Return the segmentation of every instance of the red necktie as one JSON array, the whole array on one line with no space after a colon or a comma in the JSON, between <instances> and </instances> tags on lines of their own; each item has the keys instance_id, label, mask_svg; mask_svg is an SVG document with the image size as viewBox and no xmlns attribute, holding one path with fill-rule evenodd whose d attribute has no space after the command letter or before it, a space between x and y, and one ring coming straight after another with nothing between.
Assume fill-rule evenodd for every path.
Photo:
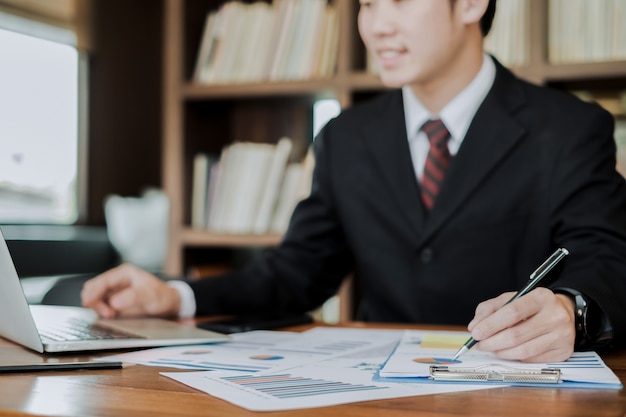
<instances>
[{"instance_id":1,"label":"red necktie","mask_svg":"<svg viewBox=\"0 0 626 417\"><path fill-rule=\"evenodd\" d=\"M440 119L427 121L422 127L422 131L427 135L430 143L430 148L427 157L422 178L421 191L421 195L426 208L430 211L434 203L444 179L445 173L449 166L451 158L448 148L447 143L450 137L448 130Z\"/></svg>"}]
</instances>

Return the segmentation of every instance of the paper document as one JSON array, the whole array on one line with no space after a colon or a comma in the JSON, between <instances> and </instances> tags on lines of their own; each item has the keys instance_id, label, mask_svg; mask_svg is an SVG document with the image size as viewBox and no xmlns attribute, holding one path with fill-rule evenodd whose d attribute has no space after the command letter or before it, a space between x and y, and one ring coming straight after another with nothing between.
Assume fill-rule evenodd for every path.
<instances>
[{"instance_id":1,"label":"paper document","mask_svg":"<svg viewBox=\"0 0 626 417\"><path fill-rule=\"evenodd\" d=\"M205 370L216 370L250 372L265 371L294 366L310 361L318 356L303 349L299 351L292 346L302 339L300 333L285 332L255 331L232 335L232 341L213 344L193 345L157 348L108 356L97 359L103 361L120 361L150 366L169 367L182 369ZM287 355L283 350L289 347L291 351Z\"/></svg>"},{"instance_id":2,"label":"paper document","mask_svg":"<svg viewBox=\"0 0 626 417\"><path fill-rule=\"evenodd\" d=\"M151 366L170 367L182 369L249 372L276 371L328 359L364 349L376 349L382 346L387 347L391 341L395 345L401 336L403 331L392 331L378 330L377 336L362 329L347 329L318 328L300 333L277 331L255 331L231 335L232 341L214 344L157 348L108 356L98 360L107 361L120 361Z\"/></svg>"},{"instance_id":3,"label":"paper document","mask_svg":"<svg viewBox=\"0 0 626 417\"><path fill-rule=\"evenodd\" d=\"M168 372L162 374L194 388L252 411L276 411L320 407L364 401L412 396L486 389L495 387L463 384L454 385L420 384L409 384L371 381L373 377L397 344L403 332L399 330L380 330L345 328L330 328L320 327L301 334L303 341L317 341L314 345L324 345L331 350L336 350L337 354L328 355L325 359L308 362L293 368L279 372L265 371L244 374L239 372Z\"/></svg>"},{"instance_id":4,"label":"paper document","mask_svg":"<svg viewBox=\"0 0 626 417\"><path fill-rule=\"evenodd\" d=\"M430 378L431 366L443 367L448 371L469 375L490 370L496 375L514 374L524 377L522 382L506 382L512 385L531 385L542 386L607 388L616 389L622 388L622 384L617 377L595 352L576 352L567 361L551 363L526 363L498 359L492 353L470 350L457 360L452 360L455 353L470 335L465 332L430 332L406 330L400 342L378 374L377 381L438 382ZM532 376L540 374L542 369L560 370L559 380L555 384L541 383L533 383ZM476 383L500 383L498 380L491 379L487 381L476 381Z\"/></svg>"}]
</instances>

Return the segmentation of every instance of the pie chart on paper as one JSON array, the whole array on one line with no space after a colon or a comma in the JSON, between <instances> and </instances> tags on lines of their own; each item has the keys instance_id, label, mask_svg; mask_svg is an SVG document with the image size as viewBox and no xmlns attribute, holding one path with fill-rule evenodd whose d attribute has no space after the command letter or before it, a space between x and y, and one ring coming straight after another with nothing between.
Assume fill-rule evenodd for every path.
<instances>
[{"instance_id":1,"label":"pie chart on paper","mask_svg":"<svg viewBox=\"0 0 626 417\"><path fill-rule=\"evenodd\" d=\"M279 355L259 354L260 355L256 355L250 356L250 359L261 360L271 361L274 360L280 360L284 358L284 357Z\"/></svg>"},{"instance_id":2,"label":"pie chart on paper","mask_svg":"<svg viewBox=\"0 0 626 417\"><path fill-rule=\"evenodd\" d=\"M445 365L452 364L456 364L463 363L459 360L455 360L447 358L432 358L428 357L426 358L417 358L413 359L413 362L426 364Z\"/></svg>"}]
</instances>

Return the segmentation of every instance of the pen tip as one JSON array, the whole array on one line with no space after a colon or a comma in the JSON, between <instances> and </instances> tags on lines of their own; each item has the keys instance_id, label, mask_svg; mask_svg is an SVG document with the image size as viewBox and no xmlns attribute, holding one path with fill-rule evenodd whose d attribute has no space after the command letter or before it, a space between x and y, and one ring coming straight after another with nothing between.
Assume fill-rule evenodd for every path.
<instances>
[{"instance_id":1,"label":"pen tip","mask_svg":"<svg viewBox=\"0 0 626 417\"><path fill-rule=\"evenodd\" d=\"M469 350L468 349L466 346L462 346L457 352L454 356L452 360L455 361L464 353Z\"/></svg>"}]
</instances>

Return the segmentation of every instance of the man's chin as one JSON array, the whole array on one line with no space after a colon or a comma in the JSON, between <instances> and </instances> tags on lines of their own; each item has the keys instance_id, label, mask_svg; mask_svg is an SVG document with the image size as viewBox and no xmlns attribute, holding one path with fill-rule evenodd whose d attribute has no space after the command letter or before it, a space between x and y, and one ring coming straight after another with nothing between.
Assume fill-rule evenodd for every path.
<instances>
[{"instance_id":1,"label":"man's chin","mask_svg":"<svg viewBox=\"0 0 626 417\"><path fill-rule=\"evenodd\" d=\"M409 83L410 80L407 80L406 77L402 77L395 74L391 74L381 71L379 77L384 86L390 88L400 88L405 85Z\"/></svg>"}]
</instances>

